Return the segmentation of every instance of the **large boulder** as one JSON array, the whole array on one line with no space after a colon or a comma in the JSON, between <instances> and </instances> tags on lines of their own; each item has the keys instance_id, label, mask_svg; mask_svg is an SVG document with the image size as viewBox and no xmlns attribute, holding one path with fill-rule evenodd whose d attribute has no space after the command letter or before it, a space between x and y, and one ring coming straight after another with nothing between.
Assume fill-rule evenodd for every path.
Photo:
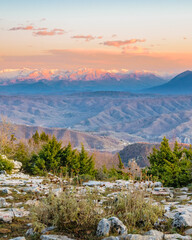
<instances>
[{"instance_id":1,"label":"large boulder","mask_svg":"<svg viewBox=\"0 0 192 240\"><path fill-rule=\"evenodd\" d=\"M173 222L173 226L177 228L186 227L192 227L192 206L188 205L187 206L183 206L182 208L177 209L177 211L175 215L174 214Z\"/></svg>"},{"instance_id":2,"label":"large boulder","mask_svg":"<svg viewBox=\"0 0 192 240\"><path fill-rule=\"evenodd\" d=\"M18 161L12 160L9 161L13 162L14 166L13 170L12 171L13 173L17 173L20 172L22 165L22 163Z\"/></svg>"},{"instance_id":3,"label":"large boulder","mask_svg":"<svg viewBox=\"0 0 192 240\"><path fill-rule=\"evenodd\" d=\"M112 217L107 220L111 223L111 228L112 232L118 233L119 235L126 234L127 234L127 227L121 222L123 221L121 221L116 217Z\"/></svg>"},{"instance_id":4,"label":"large boulder","mask_svg":"<svg viewBox=\"0 0 192 240\"><path fill-rule=\"evenodd\" d=\"M99 237L104 236L108 236L110 231L111 226L111 222L109 221L105 218L103 218L99 223L97 227L96 235Z\"/></svg>"}]
</instances>

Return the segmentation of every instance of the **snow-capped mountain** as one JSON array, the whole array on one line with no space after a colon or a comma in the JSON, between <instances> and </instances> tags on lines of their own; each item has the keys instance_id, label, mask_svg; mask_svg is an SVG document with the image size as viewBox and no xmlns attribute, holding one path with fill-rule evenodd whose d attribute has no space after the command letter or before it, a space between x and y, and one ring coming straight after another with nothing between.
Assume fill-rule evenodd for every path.
<instances>
[{"instance_id":1,"label":"snow-capped mountain","mask_svg":"<svg viewBox=\"0 0 192 240\"><path fill-rule=\"evenodd\" d=\"M152 73L148 72L130 72L124 69L120 71L112 70L108 71L104 70L84 69L71 70L45 69L31 69L26 68L22 69L6 69L0 71L0 92L6 94L25 93L27 94L39 92L38 93L55 93L74 92L83 91L81 92L90 91L134 91L139 90L144 88L148 88L153 87L165 83L165 80L158 76Z\"/></svg>"}]
</instances>

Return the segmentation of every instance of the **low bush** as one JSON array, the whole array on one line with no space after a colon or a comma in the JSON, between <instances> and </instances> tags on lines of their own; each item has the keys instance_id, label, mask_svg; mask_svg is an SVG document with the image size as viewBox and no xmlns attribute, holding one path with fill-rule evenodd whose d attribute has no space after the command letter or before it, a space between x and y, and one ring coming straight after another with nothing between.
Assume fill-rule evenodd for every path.
<instances>
[{"instance_id":1,"label":"low bush","mask_svg":"<svg viewBox=\"0 0 192 240\"><path fill-rule=\"evenodd\" d=\"M88 193L84 195L78 193L66 191L57 197L51 194L46 199L42 200L40 204L32 209L33 225L38 231L47 226L56 226L59 232L72 233L78 238L83 239L96 239L95 235L97 226L100 220L105 217L106 218L114 216L118 217L128 228L129 232L133 232L139 229L148 230L152 228L154 224L163 214L163 210L161 206L153 205L152 200L148 199L146 200L143 192L125 193L120 194L116 199L106 201L102 206L98 205L97 203L102 196L97 192Z\"/></svg>"},{"instance_id":2,"label":"low bush","mask_svg":"<svg viewBox=\"0 0 192 240\"><path fill-rule=\"evenodd\" d=\"M116 199L109 202L106 204L111 206L108 211L109 215L118 217L128 228L130 232L135 231L137 228L145 230L150 230L154 225L156 221L157 223L158 218L163 216L163 207L159 206L153 204L153 200L149 198L150 199L145 199L144 192L137 191L126 193L121 193Z\"/></svg>"},{"instance_id":3,"label":"low bush","mask_svg":"<svg viewBox=\"0 0 192 240\"><path fill-rule=\"evenodd\" d=\"M90 231L90 234L95 234L96 227L101 217L101 214L97 212L97 208L95 198L95 194L87 193L85 197L80 197L73 192L66 191L57 197L51 194L45 199L37 206L32 209L33 224L37 232L46 226L50 226L55 225L59 231L65 230L65 232L72 233L76 233L77 236L83 232Z\"/></svg>"},{"instance_id":4,"label":"low bush","mask_svg":"<svg viewBox=\"0 0 192 240\"><path fill-rule=\"evenodd\" d=\"M0 171L4 170L8 173L10 173L14 167L14 166L13 162L8 159L5 157L1 155L0 156Z\"/></svg>"}]
</instances>

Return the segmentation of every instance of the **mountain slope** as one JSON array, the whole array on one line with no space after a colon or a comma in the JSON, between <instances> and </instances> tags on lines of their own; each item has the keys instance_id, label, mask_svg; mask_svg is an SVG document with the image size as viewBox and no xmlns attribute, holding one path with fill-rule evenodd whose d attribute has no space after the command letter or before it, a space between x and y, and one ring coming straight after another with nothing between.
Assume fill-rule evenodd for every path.
<instances>
[{"instance_id":1,"label":"mountain slope","mask_svg":"<svg viewBox=\"0 0 192 240\"><path fill-rule=\"evenodd\" d=\"M58 140L62 142L63 145L67 145L70 141L74 148L80 149L81 148L81 144L83 143L86 149L92 151L99 151L114 152L123 149L126 143L117 139L103 136L98 136L91 133L87 133L68 129L62 128L45 128L37 126L17 125L13 125L14 132L17 139L27 139L31 138L33 134L37 131L40 133L43 131L47 134L52 135L54 135Z\"/></svg>"},{"instance_id":2,"label":"mountain slope","mask_svg":"<svg viewBox=\"0 0 192 240\"><path fill-rule=\"evenodd\" d=\"M35 126L66 128L70 128L78 131L87 132L93 132L99 136L108 136L131 142L160 142L164 136L173 139L177 138L178 141L185 143L192 143L192 138L191 134L192 128L192 96L163 96L131 94L126 92L92 92L88 93L81 93L64 96L0 96L0 112L16 124L25 124Z\"/></svg>"},{"instance_id":3,"label":"mountain slope","mask_svg":"<svg viewBox=\"0 0 192 240\"><path fill-rule=\"evenodd\" d=\"M159 86L148 89L145 91L144 92L152 93L167 94L192 94L192 71L186 71L178 75L171 80L169 82Z\"/></svg>"}]
</instances>

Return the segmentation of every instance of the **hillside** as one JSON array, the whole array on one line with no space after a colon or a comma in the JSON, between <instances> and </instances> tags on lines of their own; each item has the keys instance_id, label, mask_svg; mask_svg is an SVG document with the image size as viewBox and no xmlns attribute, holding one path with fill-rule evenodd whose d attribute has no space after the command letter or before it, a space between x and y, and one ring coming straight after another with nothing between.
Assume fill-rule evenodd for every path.
<instances>
[{"instance_id":1,"label":"hillside","mask_svg":"<svg viewBox=\"0 0 192 240\"><path fill-rule=\"evenodd\" d=\"M61 128L46 128L34 126L18 125L13 125L14 132L17 139L27 139L31 138L33 134L37 131L40 133L43 131L47 134L51 135L55 135L56 138L61 141L63 145L67 145L70 141L74 148L80 149L81 148L81 144L83 143L86 149L92 151L100 151L113 152L117 151L121 149L125 146L126 142L120 141L120 140L108 137L97 136L93 134Z\"/></svg>"},{"instance_id":2,"label":"hillside","mask_svg":"<svg viewBox=\"0 0 192 240\"><path fill-rule=\"evenodd\" d=\"M178 75L171 80L169 82L159 86L148 89L144 92L152 93L165 94L192 94L192 71L186 71Z\"/></svg>"},{"instance_id":3,"label":"hillside","mask_svg":"<svg viewBox=\"0 0 192 240\"><path fill-rule=\"evenodd\" d=\"M126 167L130 160L135 159L138 165L143 168L144 167L149 166L149 162L148 157L152 152L154 147L157 148L159 148L160 144L158 143L147 143L141 142L143 143L135 143L127 145L124 149L119 152L120 155L122 160ZM180 144L180 146L187 148L189 147L189 144ZM172 143L170 143L170 147L173 148L174 144Z\"/></svg>"},{"instance_id":4,"label":"hillside","mask_svg":"<svg viewBox=\"0 0 192 240\"><path fill-rule=\"evenodd\" d=\"M130 160L135 159L138 165L141 167L149 166L149 161L147 157L152 151L153 147L158 147L159 145L160 144L140 143L135 143L127 146L122 150L119 153L124 164L127 166L127 164Z\"/></svg>"},{"instance_id":5,"label":"hillside","mask_svg":"<svg viewBox=\"0 0 192 240\"><path fill-rule=\"evenodd\" d=\"M65 96L0 96L0 106L1 114L5 115L11 121L15 124L56 128L66 128L84 132L94 132L95 135L102 136L107 136L130 142L160 142L164 136L174 140L177 136L178 141L185 143L192 143L192 138L191 134L192 128L192 96L161 96L124 93L120 92L95 92L97 93L77 94Z\"/></svg>"}]
</instances>

